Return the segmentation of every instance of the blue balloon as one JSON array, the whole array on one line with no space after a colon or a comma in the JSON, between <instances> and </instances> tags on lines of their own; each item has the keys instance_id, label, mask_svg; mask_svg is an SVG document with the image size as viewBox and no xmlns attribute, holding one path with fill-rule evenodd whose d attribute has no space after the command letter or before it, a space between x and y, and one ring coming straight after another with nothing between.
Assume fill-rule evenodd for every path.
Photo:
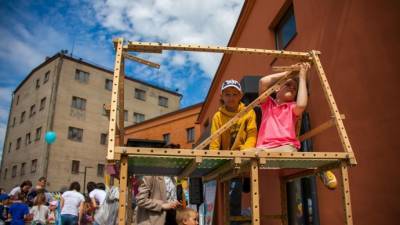
<instances>
[{"instance_id":1,"label":"blue balloon","mask_svg":"<svg viewBox=\"0 0 400 225\"><path fill-rule=\"evenodd\" d=\"M45 141L49 144L50 144L54 143L57 137L56 132L52 131L48 131L47 133L46 131L45 137Z\"/></svg>"}]
</instances>

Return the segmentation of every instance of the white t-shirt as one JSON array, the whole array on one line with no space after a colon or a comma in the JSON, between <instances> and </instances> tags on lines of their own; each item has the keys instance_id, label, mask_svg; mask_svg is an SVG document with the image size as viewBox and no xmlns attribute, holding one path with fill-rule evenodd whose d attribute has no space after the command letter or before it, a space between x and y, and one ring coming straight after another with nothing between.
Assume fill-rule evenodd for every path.
<instances>
[{"instance_id":1,"label":"white t-shirt","mask_svg":"<svg viewBox=\"0 0 400 225\"><path fill-rule=\"evenodd\" d=\"M21 192L21 190L20 186L18 186L14 188L9 192L9 196L13 196Z\"/></svg>"},{"instance_id":2,"label":"white t-shirt","mask_svg":"<svg viewBox=\"0 0 400 225\"><path fill-rule=\"evenodd\" d=\"M33 221L38 221L43 224L46 224L46 220L48 213L49 215L49 210L47 206L43 205L39 206L41 207L35 206L33 206L30 210L30 214L33 214Z\"/></svg>"},{"instance_id":3,"label":"white t-shirt","mask_svg":"<svg viewBox=\"0 0 400 225\"><path fill-rule=\"evenodd\" d=\"M74 190L70 191L67 191L62 194L62 198L64 199L64 205L61 211L61 214L68 214L76 216L78 216L79 208L80 204L85 200L83 195L80 193Z\"/></svg>"},{"instance_id":4,"label":"white t-shirt","mask_svg":"<svg viewBox=\"0 0 400 225\"><path fill-rule=\"evenodd\" d=\"M106 192L103 190L99 189L95 189L89 193L89 196L92 200L93 198L100 204L98 205L102 205L104 201L106 196Z\"/></svg>"}]
</instances>

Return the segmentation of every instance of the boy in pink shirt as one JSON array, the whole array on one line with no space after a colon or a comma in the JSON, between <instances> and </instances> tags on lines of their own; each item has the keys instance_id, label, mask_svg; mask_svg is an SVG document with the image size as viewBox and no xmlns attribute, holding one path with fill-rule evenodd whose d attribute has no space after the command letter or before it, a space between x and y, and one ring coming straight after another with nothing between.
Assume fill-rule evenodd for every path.
<instances>
[{"instance_id":1,"label":"boy in pink shirt","mask_svg":"<svg viewBox=\"0 0 400 225\"><path fill-rule=\"evenodd\" d=\"M301 63L298 81L295 79L288 79L284 85L276 92L276 98L269 97L261 104L262 114L262 120L260 125L256 147L264 149L267 151L287 151L292 152L297 151L300 147L300 143L296 137L295 127L298 119L305 109L307 105L308 97L306 83L307 72L311 65L307 63ZM286 71L265 76L259 82L259 94L263 93L286 74Z\"/></svg>"}]
</instances>

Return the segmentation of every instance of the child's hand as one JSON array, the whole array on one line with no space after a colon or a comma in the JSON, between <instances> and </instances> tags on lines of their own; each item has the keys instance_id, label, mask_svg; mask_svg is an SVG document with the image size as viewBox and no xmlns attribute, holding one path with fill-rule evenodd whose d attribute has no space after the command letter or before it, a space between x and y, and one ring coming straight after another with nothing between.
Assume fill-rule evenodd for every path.
<instances>
[{"instance_id":1,"label":"child's hand","mask_svg":"<svg viewBox=\"0 0 400 225\"><path fill-rule=\"evenodd\" d=\"M310 68L311 67L310 63L300 63L299 66L300 66L300 70L299 77L302 78L306 78L307 72Z\"/></svg>"}]
</instances>

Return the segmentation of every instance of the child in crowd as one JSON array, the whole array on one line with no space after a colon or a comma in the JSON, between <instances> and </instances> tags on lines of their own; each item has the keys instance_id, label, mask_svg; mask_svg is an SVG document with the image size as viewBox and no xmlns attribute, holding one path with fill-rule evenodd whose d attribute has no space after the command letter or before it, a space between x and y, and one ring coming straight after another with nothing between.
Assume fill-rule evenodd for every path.
<instances>
[{"instance_id":1,"label":"child in crowd","mask_svg":"<svg viewBox=\"0 0 400 225\"><path fill-rule=\"evenodd\" d=\"M255 147L257 134L256 117L255 112L252 110L242 117L226 131L219 136L213 139L210 144L210 150L242 150ZM221 101L222 105L216 113L214 114L211 127L211 136L221 127L245 107L245 105L240 101L243 95L240 83L235 80L227 80L222 84L221 91Z\"/></svg>"},{"instance_id":2,"label":"child in crowd","mask_svg":"<svg viewBox=\"0 0 400 225\"><path fill-rule=\"evenodd\" d=\"M17 195L16 193L16 198L9 208L9 217L11 217L11 221L10 225L24 225L25 223L24 219L28 219L29 213L29 208L27 204L23 202L25 198L25 195L22 193L18 193Z\"/></svg>"},{"instance_id":3,"label":"child in crowd","mask_svg":"<svg viewBox=\"0 0 400 225\"><path fill-rule=\"evenodd\" d=\"M36 196L34 201L34 205L30 210L30 214L34 216L33 217L32 225L46 225L49 213L50 212L48 207L44 204L46 204L46 197L44 193L43 192L39 192Z\"/></svg>"},{"instance_id":4,"label":"child in crowd","mask_svg":"<svg viewBox=\"0 0 400 225\"><path fill-rule=\"evenodd\" d=\"M198 214L194 209L190 208L183 208L177 210L176 221L178 225L197 225L199 224L198 219Z\"/></svg>"}]
</instances>

